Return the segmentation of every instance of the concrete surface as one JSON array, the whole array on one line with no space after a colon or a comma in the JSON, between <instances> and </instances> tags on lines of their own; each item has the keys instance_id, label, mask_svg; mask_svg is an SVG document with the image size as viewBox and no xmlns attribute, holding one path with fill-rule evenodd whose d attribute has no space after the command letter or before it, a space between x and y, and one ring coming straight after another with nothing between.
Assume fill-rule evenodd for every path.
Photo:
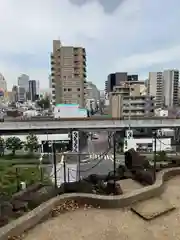
<instances>
[{"instance_id":1,"label":"concrete surface","mask_svg":"<svg viewBox=\"0 0 180 240\"><path fill-rule=\"evenodd\" d=\"M108 130L127 128L129 127L129 125L133 128L176 128L180 126L180 119L154 119L132 120L128 120L98 119L90 119L86 118L88 119L76 119L66 120L68 119L57 121L30 121L8 122L2 122L0 126L1 131L2 130L23 130L46 129L63 129L69 131L69 129L74 129L87 130L89 131L93 129L99 130L100 129L110 129Z\"/></svg>"},{"instance_id":2,"label":"concrete surface","mask_svg":"<svg viewBox=\"0 0 180 240\"><path fill-rule=\"evenodd\" d=\"M139 183L136 181L131 180L133 179L124 179L126 180L121 180L116 182L119 183L123 192L123 194L134 191L135 190L143 188L143 186Z\"/></svg>"},{"instance_id":3,"label":"concrete surface","mask_svg":"<svg viewBox=\"0 0 180 240\"><path fill-rule=\"evenodd\" d=\"M0 240L6 240L10 236L18 236L29 229L35 226L46 217L51 213L52 209L59 205L63 205L65 201L69 199L74 200L79 200L83 201L87 204L94 206L99 206L102 208L120 208L132 205L133 203L151 198L151 197L160 196L164 191L165 186L164 181L175 176L180 174L180 167L178 168L167 169L161 172L157 175L157 179L155 184L150 186L135 190L131 192L122 195L114 196L107 196L91 194L76 194L78 193L70 194L64 194L51 199L23 216L14 221L13 221L0 229ZM180 207L180 200L179 202L180 195L178 187L179 187L179 177L176 181L176 187L171 194L170 191L168 197L174 194L174 199ZM48 233L44 234L45 239L56 239L60 237L54 233L53 238L47 238L49 237ZM61 230L60 225L53 225L57 228ZM77 219L73 222L78 222L79 218L74 218ZM36 228L41 228L42 224ZM36 239L40 239L40 236L36 238ZM67 227L68 223L65 223ZM83 224L81 222L81 228ZM92 219L91 217L91 222L93 222ZM178 226L179 228L179 221ZM178 201L175 200L178 199Z\"/></svg>"},{"instance_id":4,"label":"concrete surface","mask_svg":"<svg viewBox=\"0 0 180 240\"><path fill-rule=\"evenodd\" d=\"M179 176L172 179L165 184L165 190L163 194L163 197L169 200L175 205L177 209L167 214L150 221L144 221L128 209L101 210L103 209L85 209L87 210L80 209L74 212L68 212L57 217L49 220L37 226L26 234L25 233L24 240L54 240L58 239L65 240L69 239L78 240L111 240L109 239L118 240L167 240L180 239L180 227L179 229L180 221L180 186L179 184L180 178Z\"/></svg>"},{"instance_id":5,"label":"concrete surface","mask_svg":"<svg viewBox=\"0 0 180 240\"><path fill-rule=\"evenodd\" d=\"M171 211L175 209L175 207L166 200L160 197L155 197L144 201L136 203L132 208L131 208L133 212L134 212L140 216L144 219L147 220L151 220L154 218L164 214Z\"/></svg>"}]
</instances>

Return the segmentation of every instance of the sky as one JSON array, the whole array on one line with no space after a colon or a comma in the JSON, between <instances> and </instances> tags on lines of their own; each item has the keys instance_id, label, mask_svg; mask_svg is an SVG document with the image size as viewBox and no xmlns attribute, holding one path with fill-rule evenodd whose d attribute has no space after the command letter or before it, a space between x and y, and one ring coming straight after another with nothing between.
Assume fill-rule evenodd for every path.
<instances>
[{"instance_id":1,"label":"sky","mask_svg":"<svg viewBox=\"0 0 180 240\"><path fill-rule=\"evenodd\" d=\"M86 48L87 56L87 80L95 83L99 89L104 89L104 83L109 73L120 71L140 74L140 80L147 79L149 71L160 71L164 69L180 68L180 33L179 29L180 21L180 13L179 15L180 4L179 0L116 0L5 0L0 0L0 71L4 76L10 89L12 85L17 83L17 77L23 73L29 74L31 79L39 80L41 89L48 88L48 77L50 73L50 53L52 49L52 39L60 39L63 45L68 45L81 46Z\"/></svg>"}]
</instances>

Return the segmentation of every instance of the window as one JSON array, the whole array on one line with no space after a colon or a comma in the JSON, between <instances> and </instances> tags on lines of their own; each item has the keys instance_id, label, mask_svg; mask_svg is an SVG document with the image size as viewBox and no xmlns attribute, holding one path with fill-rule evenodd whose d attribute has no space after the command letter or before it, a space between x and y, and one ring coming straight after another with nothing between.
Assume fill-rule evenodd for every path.
<instances>
[{"instance_id":1,"label":"window","mask_svg":"<svg viewBox=\"0 0 180 240\"><path fill-rule=\"evenodd\" d=\"M77 96L80 98L80 95Z\"/></svg>"},{"instance_id":2,"label":"window","mask_svg":"<svg viewBox=\"0 0 180 240\"><path fill-rule=\"evenodd\" d=\"M68 89L64 88L64 92L65 91Z\"/></svg>"},{"instance_id":3,"label":"window","mask_svg":"<svg viewBox=\"0 0 180 240\"><path fill-rule=\"evenodd\" d=\"M80 91L80 88L77 88L77 91Z\"/></svg>"},{"instance_id":4,"label":"window","mask_svg":"<svg viewBox=\"0 0 180 240\"><path fill-rule=\"evenodd\" d=\"M68 88L68 91L72 91L72 89L70 88Z\"/></svg>"}]
</instances>

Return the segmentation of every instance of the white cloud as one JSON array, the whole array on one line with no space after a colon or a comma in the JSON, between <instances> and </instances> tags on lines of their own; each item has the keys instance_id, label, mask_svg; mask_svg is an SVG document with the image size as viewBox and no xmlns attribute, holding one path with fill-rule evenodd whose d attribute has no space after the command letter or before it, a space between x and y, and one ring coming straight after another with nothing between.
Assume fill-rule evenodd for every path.
<instances>
[{"instance_id":1,"label":"white cloud","mask_svg":"<svg viewBox=\"0 0 180 240\"><path fill-rule=\"evenodd\" d=\"M149 67L153 65L161 63L161 64L170 62L176 60L176 61L179 60L180 62L180 45L178 45L171 48L160 50L152 52L147 52L147 53L131 55L130 57L124 58L118 61L115 67L116 69L124 71L136 71L145 67Z\"/></svg>"},{"instance_id":2,"label":"white cloud","mask_svg":"<svg viewBox=\"0 0 180 240\"><path fill-rule=\"evenodd\" d=\"M84 45L87 47L87 51L91 49L91 42L86 40L91 38L97 41L106 42L110 40L109 37L117 36L117 25L122 26L125 20L130 27L130 22L128 18L136 11L139 4L136 4L135 9L134 9L132 0L126 1L120 8L116 10L115 14L111 16L105 14L101 5L97 2L93 1L80 7L71 4L69 1L65 0L57 1L59 0L25 0L5 0L7 1L0 0L0 9L2 14L0 16L0 30L1 34L0 45L0 53L9 55L14 54L34 54L38 56L43 53L47 57L46 62L49 61L48 57L51 50L52 40L55 39L60 38L64 44L75 44ZM15 63L10 63L2 58L0 56L1 70L5 75L8 82L15 83L17 77L24 69L24 67ZM29 74L37 78L42 74L41 79L45 77L47 86L48 69L34 69L29 66L28 69ZM123 33L128 33L128 29L127 26ZM142 2L138 0L137 3Z\"/></svg>"},{"instance_id":3,"label":"white cloud","mask_svg":"<svg viewBox=\"0 0 180 240\"><path fill-rule=\"evenodd\" d=\"M89 61L89 70L90 80L105 81L107 71L123 70L124 72L131 64L131 69L136 70L142 66L144 67L161 62L178 59L177 49L169 48L168 53L166 49L148 54L134 54L138 44L149 34L144 26L148 26L152 22L152 27L154 27L152 19L145 19L153 15L154 10L152 9L151 15L148 14L148 7L144 0L125 0L116 10L112 15L105 14L101 5L96 1L92 1L80 7L72 4L67 0L5 0L0 0L0 8L1 12L0 17L0 70L5 76L10 86L16 82L17 76L23 72L29 74L31 78L40 80L42 85L47 87L49 71L48 66L49 60L49 56L52 46L52 40L60 38L64 44L79 45L86 47ZM39 63L34 66L33 62L25 65L26 59L23 58L23 63L19 60L13 62L3 56L14 56L15 54L24 55L32 54L39 59ZM148 4L154 4L156 10L159 11L157 8L157 0L148 1ZM150 36L153 42L154 33L157 35L158 31L154 31ZM170 14L165 15L166 23ZM162 11L165 12L165 5ZM127 58L127 53L130 57Z\"/></svg>"}]
</instances>

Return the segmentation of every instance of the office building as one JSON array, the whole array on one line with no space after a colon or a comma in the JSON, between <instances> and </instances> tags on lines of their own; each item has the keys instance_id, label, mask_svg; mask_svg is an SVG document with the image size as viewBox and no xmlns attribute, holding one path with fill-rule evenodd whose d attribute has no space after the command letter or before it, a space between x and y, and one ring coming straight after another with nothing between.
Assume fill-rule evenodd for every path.
<instances>
[{"instance_id":1,"label":"office building","mask_svg":"<svg viewBox=\"0 0 180 240\"><path fill-rule=\"evenodd\" d=\"M22 103L26 102L27 98L28 100L28 94L27 96L28 93L24 90L26 89L22 87L18 87L18 102Z\"/></svg>"},{"instance_id":2,"label":"office building","mask_svg":"<svg viewBox=\"0 0 180 240\"><path fill-rule=\"evenodd\" d=\"M29 76L25 74L22 74L22 75L18 77L18 87L26 89L25 90L25 92L28 92L29 88Z\"/></svg>"},{"instance_id":3,"label":"office building","mask_svg":"<svg viewBox=\"0 0 180 240\"><path fill-rule=\"evenodd\" d=\"M127 81L138 81L138 75L136 74L132 75L128 75L127 77Z\"/></svg>"},{"instance_id":4,"label":"office building","mask_svg":"<svg viewBox=\"0 0 180 240\"><path fill-rule=\"evenodd\" d=\"M18 77L18 101L23 103L24 102L28 99L29 85L29 76L25 74L22 74L22 75Z\"/></svg>"},{"instance_id":5,"label":"office building","mask_svg":"<svg viewBox=\"0 0 180 240\"><path fill-rule=\"evenodd\" d=\"M86 81L86 53L85 48L81 47L66 46L62 46L60 40L53 40L53 51L51 55L51 73L52 95L52 100L53 104L70 103L79 104L80 108L85 106L86 91L85 87Z\"/></svg>"},{"instance_id":6,"label":"office building","mask_svg":"<svg viewBox=\"0 0 180 240\"><path fill-rule=\"evenodd\" d=\"M37 91L36 80L30 80L29 83L29 101L30 99L33 103L36 99L37 97Z\"/></svg>"},{"instance_id":7,"label":"office building","mask_svg":"<svg viewBox=\"0 0 180 240\"><path fill-rule=\"evenodd\" d=\"M106 82L106 93L108 94L113 91L113 87L115 86L119 86L121 83L122 82L128 81L127 80L127 73L125 72L115 72L117 73L113 73L109 74Z\"/></svg>"},{"instance_id":8,"label":"office building","mask_svg":"<svg viewBox=\"0 0 180 240\"><path fill-rule=\"evenodd\" d=\"M155 96L156 106L161 108L162 107L166 106L167 107L173 107L177 105L178 105L179 85L179 71L177 70L166 70L163 72L150 72L149 75L147 90L149 95Z\"/></svg>"},{"instance_id":9,"label":"office building","mask_svg":"<svg viewBox=\"0 0 180 240\"><path fill-rule=\"evenodd\" d=\"M109 74L107 79L105 83L105 90L106 94L108 94L113 91L113 87L115 86L119 86L125 82L132 82L129 84L135 84L137 82L138 84L138 75L128 75L128 73L126 72L115 72L117 73L113 73Z\"/></svg>"}]
</instances>

